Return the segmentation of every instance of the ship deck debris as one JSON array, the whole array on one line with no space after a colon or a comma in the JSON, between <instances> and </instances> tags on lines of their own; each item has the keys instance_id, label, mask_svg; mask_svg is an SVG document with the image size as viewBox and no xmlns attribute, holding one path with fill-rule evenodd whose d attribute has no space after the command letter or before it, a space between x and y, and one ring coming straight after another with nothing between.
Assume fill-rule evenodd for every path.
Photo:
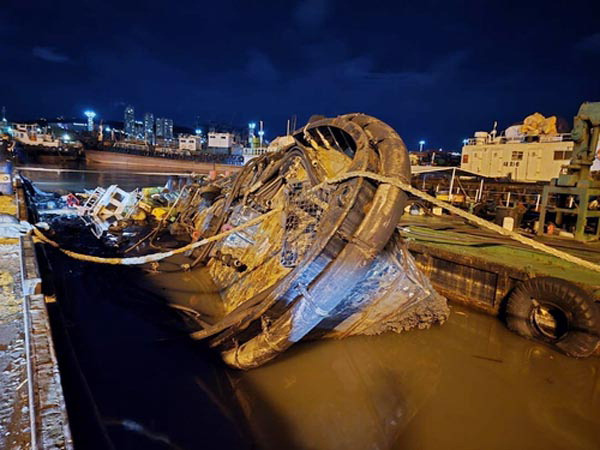
<instances>
[{"instance_id":1,"label":"ship deck debris","mask_svg":"<svg viewBox=\"0 0 600 450\"><path fill-rule=\"evenodd\" d=\"M115 186L80 195L61 197L61 202L91 225L91 231L112 247L113 254L125 258L148 256L143 267L150 272L205 268L217 289L222 317L204 317L199 309L194 311L198 327L191 335L193 339L205 339L220 351L225 362L233 367L247 369L263 365L302 339L370 334L427 327L445 321L449 313L446 300L433 289L428 279L421 273L395 228L406 203L406 194L396 186L359 177L350 178L333 183L328 181L351 171L368 171L405 180L410 180L410 164L405 146L393 129L376 119L362 114L350 114L329 119L316 116L302 129L273 141L271 151L252 160L237 174L212 181L202 177L177 189L157 188L126 193ZM47 201L41 201L43 194L29 190L38 200L40 217L46 217L52 227L47 236L61 243L52 220L64 221L74 219L69 215L53 216ZM161 261L153 255L161 252L166 256L187 245L184 256Z\"/></svg>"}]
</instances>

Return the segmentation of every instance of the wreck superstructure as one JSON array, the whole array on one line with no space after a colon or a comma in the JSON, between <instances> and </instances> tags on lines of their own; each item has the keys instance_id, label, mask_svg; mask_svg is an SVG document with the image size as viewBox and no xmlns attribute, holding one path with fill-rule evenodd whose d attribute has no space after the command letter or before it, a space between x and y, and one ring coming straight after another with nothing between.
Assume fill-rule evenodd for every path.
<instances>
[{"instance_id":1,"label":"wreck superstructure","mask_svg":"<svg viewBox=\"0 0 600 450\"><path fill-rule=\"evenodd\" d=\"M229 184L223 183L221 192L211 191L212 202L192 216L178 216L177 226L198 231L198 239L240 226L269 212L276 211L261 223L230 235L217 243L196 249L193 263L203 263L217 285L226 313L221 320L193 334L195 338L210 338L212 345L219 347L226 362L234 367L249 368L263 364L306 336L343 336L355 334L373 334L443 321L448 313L444 299L437 295L413 264L410 256L394 234L406 200L405 194L397 187L374 183L359 177L333 184L326 181L346 172L364 170L408 179L410 168L404 144L392 129L374 118L359 113L331 119L316 119L293 135L280 138L280 152L263 155L250 162ZM421 314L424 320L409 318L410 312Z\"/></svg>"},{"instance_id":2,"label":"wreck superstructure","mask_svg":"<svg viewBox=\"0 0 600 450\"><path fill-rule=\"evenodd\" d=\"M190 335L195 339L208 339L221 353L225 362L235 368L248 369L266 363L302 339L370 334L426 327L444 321L448 315L446 300L435 292L426 277L422 275L395 229L406 203L406 194L398 186L357 175L367 173L409 182L410 178L409 158L403 142L393 129L375 118L361 114L350 114L332 118L315 117L303 128L271 143L276 150L251 159L237 174L212 181L204 179L184 185L163 207L148 209L143 196L133 193L128 196L114 188L90 194L80 211L88 219L95 203L103 207L95 216L110 217L111 224L92 224L96 235L137 228L137 232L121 233L138 237L123 247L135 264L146 263L154 271L163 269L160 260L166 257L185 271L198 270L208 275L216 288L211 301L218 303L219 316L203 315L205 304L190 305L199 328ZM140 233L140 218L145 216L147 232Z\"/></svg>"}]
</instances>

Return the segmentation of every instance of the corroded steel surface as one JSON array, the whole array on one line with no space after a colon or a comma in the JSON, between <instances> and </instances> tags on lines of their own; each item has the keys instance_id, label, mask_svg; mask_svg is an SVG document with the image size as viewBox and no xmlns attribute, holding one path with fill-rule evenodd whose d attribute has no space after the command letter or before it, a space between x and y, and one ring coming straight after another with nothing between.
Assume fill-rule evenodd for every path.
<instances>
[{"instance_id":1,"label":"corroded steel surface","mask_svg":"<svg viewBox=\"0 0 600 450\"><path fill-rule=\"evenodd\" d=\"M393 234L406 200L405 194L398 188L387 184L377 184L358 178L331 185L322 182L348 171L367 170L408 180L410 171L406 149L397 134L388 126L374 118L359 113L333 118L312 121L294 134L287 147L276 153L258 159L242 170L235 180L225 204L212 206L220 216L216 229L239 224L278 205L282 206L280 219L259 226L247 236L235 236L203 251L213 278L220 285L229 316L238 316L211 341L220 347L225 361L234 367L249 368L261 365L311 333L334 336L377 333L443 322L448 313L444 301L420 275L410 256L395 245L385 248ZM235 266L223 262L223 254L240 261L248 270L240 273ZM433 308L419 316L416 306L430 301Z\"/></svg>"}]
</instances>

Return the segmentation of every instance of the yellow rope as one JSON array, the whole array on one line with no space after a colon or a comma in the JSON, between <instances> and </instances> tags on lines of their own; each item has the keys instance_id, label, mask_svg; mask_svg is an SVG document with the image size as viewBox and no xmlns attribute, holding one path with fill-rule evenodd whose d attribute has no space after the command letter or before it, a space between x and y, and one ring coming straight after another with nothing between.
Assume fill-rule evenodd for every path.
<instances>
[{"instance_id":1,"label":"yellow rope","mask_svg":"<svg viewBox=\"0 0 600 450\"><path fill-rule=\"evenodd\" d=\"M350 179L360 177L395 186L399 188L465 219L477 225L517 241L523 244L561 259L583 267L593 271L600 272L600 265L591 262L541 243L487 221L418 190L408 183L393 177L389 177L366 171L351 171L325 181L314 187L317 188L324 184L334 184ZM152 254L138 257L118 258L110 258L87 255L60 248L59 244L49 239L35 227L33 229L34 233L39 240L55 247L70 257L80 260L104 264L123 265L136 265L159 261L177 254L180 254L226 237L241 230L252 226L261 222L272 215L283 210L278 207L237 227L202 240L171 251Z\"/></svg>"},{"instance_id":2,"label":"yellow rope","mask_svg":"<svg viewBox=\"0 0 600 450\"><path fill-rule=\"evenodd\" d=\"M113 258L101 257L83 254L61 248L59 244L47 237L34 226L33 231L36 237L41 241L59 249L63 253L75 259L102 264L121 265L136 265L159 261L177 254L181 254L199 247L224 238L241 230L255 225L263 221L269 217L281 211L281 208L276 208L245 223L236 227L213 236L167 252L156 253L137 257L117 258Z\"/></svg>"},{"instance_id":3,"label":"yellow rope","mask_svg":"<svg viewBox=\"0 0 600 450\"><path fill-rule=\"evenodd\" d=\"M359 177L366 178L383 183L392 185L401 189L459 216L462 217L475 224L517 241L523 244L561 259L586 268L593 271L600 272L600 265L591 262L533 240L478 217L470 213L429 195L415 188L411 185L396 178L389 177L366 171L352 171L335 177L326 181L326 183L335 184L353 178Z\"/></svg>"}]
</instances>

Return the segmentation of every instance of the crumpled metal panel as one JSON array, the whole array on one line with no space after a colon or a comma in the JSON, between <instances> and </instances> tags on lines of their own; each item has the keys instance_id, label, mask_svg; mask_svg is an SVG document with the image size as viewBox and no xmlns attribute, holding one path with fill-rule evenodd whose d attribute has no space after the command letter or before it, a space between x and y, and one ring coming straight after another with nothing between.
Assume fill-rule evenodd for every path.
<instances>
[{"instance_id":1,"label":"crumpled metal panel","mask_svg":"<svg viewBox=\"0 0 600 450\"><path fill-rule=\"evenodd\" d=\"M388 331L400 332L413 328L427 328L436 323L444 323L450 313L445 299L434 290L430 281L418 268L415 261L396 232L390 242L372 263L365 278L356 285L348 297L318 325L316 333L323 329L328 337L341 337L353 335L373 335Z\"/></svg>"}]
</instances>

